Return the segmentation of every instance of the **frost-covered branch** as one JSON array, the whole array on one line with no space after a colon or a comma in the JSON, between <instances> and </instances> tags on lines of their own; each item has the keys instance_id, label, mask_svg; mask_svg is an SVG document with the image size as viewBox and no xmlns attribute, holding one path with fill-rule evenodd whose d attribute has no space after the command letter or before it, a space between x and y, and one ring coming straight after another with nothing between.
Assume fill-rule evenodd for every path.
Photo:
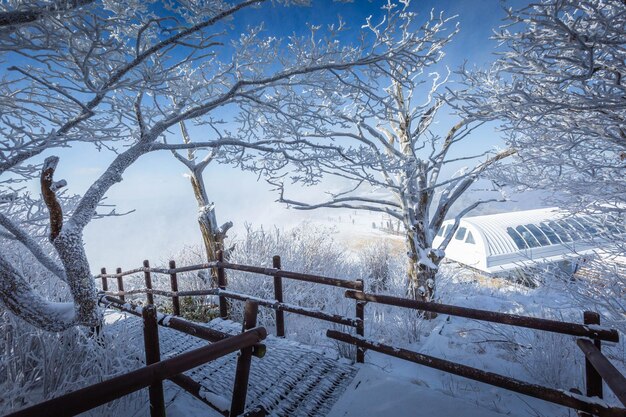
<instances>
[{"instance_id":1,"label":"frost-covered branch","mask_svg":"<svg viewBox=\"0 0 626 417\"><path fill-rule=\"evenodd\" d=\"M310 156L305 163L293 164L301 169L294 174L279 171L270 180L280 192L279 201L299 210L312 210L322 208L345 208L381 212L402 221L407 243L409 263L409 293L431 301L435 289L434 280L438 266L445 253L432 247L434 238L452 206L486 170L513 154L512 150L496 151L484 148L472 155L450 157L452 147L461 141L474 140L472 133L485 121L467 113L441 137L433 130L440 115L452 108L445 105L450 99L441 93L450 75L441 76L435 69L456 30L448 31L449 20L432 13L427 22L411 32L421 37L420 48L412 49L412 66L401 65L394 61L381 62L367 72L356 74L349 71L342 79L330 78L323 88L312 89L308 94L282 95L291 108L297 107L300 117L295 123L277 114L261 126L264 132L270 132L272 137L308 141L302 150ZM290 175L292 181L307 184L317 184L321 174L349 182L347 189L322 202L305 202L286 198L282 177ZM476 165L454 175L448 169L449 164L471 161ZM416 16L411 14L402 29L415 25ZM390 38L384 46L392 50L397 39ZM389 13L390 23L398 18L392 8ZM320 148L330 143L341 151ZM461 213L466 213L476 206L471 204ZM478 142L473 148L481 149ZM372 197L375 192L381 197Z\"/></svg>"},{"instance_id":2,"label":"frost-covered branch","mask_svg":"<svg viewBox=\"0 0 626 417\"><path fill-rule=\"evenodd\" d=\"M467 90L449 93L451 97L463 95L464 101L458 101L458 110L483 120L496 118L500 120L510 146L518 149L518 156L506 168L491 173L496 180L525 189L551 189L551 203L573 211L603 216L623 224L626 190L624 156L626 152L626 58L626 3L621 0L543 0L528 6L507 10L507 21L493 37L506 48L492 67L486 70L462 70ZM616 253L623 253L622 239L616 235Z\"/></svg>"},{"instance_id":3,"label":"frost-covered branch","mask_svg":"<svg viewBox=\"0 0 626 417\"><path fill-rule=\"evenodd\" d=\"M0 28L10 27L35 22L40 19L45 15L60 14L83 6L93 2L95 0L56 0L42 7L40 4L33 4L29 6L23 7L18 10L10 10L0 12Z\"/></svg>"},{"instance_id":4,"label":"frost-covered branch","mask_svg":"<svg viewBox=\"0 0 626 417\"><path fill-rule=\"evenodd\" d=\"M66 185L66 181L62 180L58 182L53 182L53 176L60 158L52 156L45 159L41 174L41 189L44 201L49 211L50 217L50 240L54 241L61 231L63 224L63 214L61 206L57 198L56 193L57 190Z\"/></svg>"},{"instance_id":5,"label":"frost-covered branch","mask_svg":"<svg viewBox=\"0 0 626 417\"><path fill-rule=\"evenodd\" d=\"M63 268L46 254L38 242L8 217L1 213L0 214L0 226L6 229L8 233L7 235L15 239L25 246L45 268L51 272L60 279L64 281L67 281Z\"/></svg>"}]
</instances>

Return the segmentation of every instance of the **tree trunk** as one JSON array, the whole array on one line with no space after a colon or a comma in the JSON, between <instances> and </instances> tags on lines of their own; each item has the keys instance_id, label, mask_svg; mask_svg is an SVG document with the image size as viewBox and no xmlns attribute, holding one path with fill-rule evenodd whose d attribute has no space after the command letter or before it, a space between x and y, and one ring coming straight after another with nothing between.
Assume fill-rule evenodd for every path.
<instances>
[{"instance_id":1,"label":"tree trunk","mask_svg":"<svg viewBox=\"0 0 626 417\"><path fill-rule=\"evenodd\" d=\"M202 172L191 171L190 176L191 183L199 208L198 221L208 262L217 261L217 251L220 250L224 251L224 245L225 233L233 224L229 222L218 228L214 205L209 203L202 177ZM212 282L217 286L217 269L211 269Z\"/></svg>"},{"instance_id":2,"label":"tree trunk","mask_svg":"<svg viewBox=\"0 0 626 417\"><path fill-rule=\"evenodd\" d=\"M436 276L441 258L437 256L435 251L430 248L426 249L417 242L415 232L411 231L407 233L408 263L407 273L408 277L407 296L416 300L421 301L430 302L434 301L434 296L436 285ZM436 313L424 312L424 318L431 319L436 317ZM424 262L425 258L429 261Z\"/></svg>"}]
</instances>

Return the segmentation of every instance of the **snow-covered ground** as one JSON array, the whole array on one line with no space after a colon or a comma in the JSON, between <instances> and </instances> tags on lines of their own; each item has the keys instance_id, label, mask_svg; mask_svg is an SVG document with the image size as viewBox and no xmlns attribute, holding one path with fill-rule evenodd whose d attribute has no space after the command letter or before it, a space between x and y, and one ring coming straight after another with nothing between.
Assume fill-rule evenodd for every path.
<instances>
[{"instance_id":1,"label":"snow-covered ground","mask_svg":"<svg viewBox=\"0 0 626 417\"><path fill-rule=\"evenodd\" d=\"M422 416L436 417L451 416L480 417L500 417L513 414L501 414L490 410L476 401L472 401L465 398L451 396L447 393L428 387L421 378L399 375L370 364L366 364L362 368L344 394L329 413L328 417L390 416L399 417ZM417 369L406 369L406 372L415 375L420 375ZM397 362L395 370L402 368L403 364Z\"/></svg>"}]
</instances>

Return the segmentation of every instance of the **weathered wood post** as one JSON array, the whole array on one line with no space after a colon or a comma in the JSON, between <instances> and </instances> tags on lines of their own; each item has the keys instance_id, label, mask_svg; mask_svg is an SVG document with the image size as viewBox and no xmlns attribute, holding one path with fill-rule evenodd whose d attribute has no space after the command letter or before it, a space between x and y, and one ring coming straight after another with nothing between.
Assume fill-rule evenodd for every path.
<instances>
[{"instance_id":1,"label":"weathered wood post","mask_svg":"<svg viewBox=\"0 0 626 417\"><path fill-rule=\"evenodd\" d=\"M231 407L229 416L237 416L243 413L245 409L250 369L253 351L253 347L241 349L237 362ZM255 328L257 323L258 303L250 301L246 301L244 309L244 319L242 329L244 331Z\"/></svg>"},{"instance_id":2,"label":"weathered wood post","mask_svg":"<svg viewBox=\"0 0 626 417\"><path fill-rule=\"evenodd\" d=\"M356 326L356 331L357 335L362 337L365 335L364 328L364 324L365 312L364 310L366 302L356 301L356 317L359 321ZM364 363L365 353L365 348L358 346L356 348L356 359L357 363ZM364 283L362 279L358 279L357 282L359 283L357 291L364 292Z\"/></svg>"},{"instance_id":3,"label":"weathered wood post","mask_svg":"<svg viewBox=\"0 0 626 417\"><path fill-rule=\"evenodd\" d=\"M107 292L108 290L108 283L106 275L106 268L102 267L104 268L101 268L101 273L102 287L102 291Z\"/></svg>"},{"instance_id":4,"label":"weathered wood post","mask_svg":"<svg viewBox=\"0 0 626 417\"><path fill-rule=\"evenodd\" d=\"M160 361L160 352L158 332L157 311L155 305L147 305L142 310L142 315L144 323L144 340L146 365L150 365ZM162 380L157 383L152 384L149 388L150 414L151 417L165 417L165 409L163 387Z\"/></svg>"},{"instance_id":5,"label":"weathered wood post","mask_svg":"<svg viewBox=\"0 0 626 417\"><path fill-rule=\"evenodd\" d=\"M147 259L143 262L143 267L145 268L143 272L143 275L146 281L146 300L148 301L148 305L154 305L154 297L151 292L152 288L152 277L150 274L150 261L149 263Z\"/></svg>"},{"instance_id":6,"label":"weathered wood post","mask_svg":"<svg viewBox=\"0 0 626 417\"><path fill-rule=\"evenodd\" d=\"M118 291L119 292L124 292L124 288L123 277L121 274L122 273L122 269L123 268L119 267L116 270L117 277ZM125 296L120 294L119 298L123 301L125 301Z\"/></svg>"},{"instance_id":7,"label":"weathered wood post","mask_svg":"<svg viewBox=\"0 0 626 417\"><path fill-rule=\"evenodd\" d=\"M225 272L223 265L224 259L224 255L222 250L218 250L217 253L218 266L217 268L218 288L225 291L227 284ZM219 295L220 318L224 319L228 318L228 301L226 297Z\"/></svg>"},{"instance_id":8,"label":"weathered wood post","mask_svg":"<svg viewBox=\"0 0 626 417\"><path fill-rule=\"evenodd\" d=\"M602 378L587 358L585 360L585 369L586 391L586 396L593 397L603 398L603 385ZM584 324L589 325L600 325L600 316L598 313L590 311L584 311ZM594 339L594 343L598 350L601 350L601 341L598 339Z\"/></svg>"},{"instance_id":9,"label":"weathered wood post","mask_svg":"<svg viewBox=\"0 0 626 417\"><path fill-rule=\"evenodd\" d=\"M285 337L284 310L276 310L275 314L276 320L276 331L277 337ZM282 303L284 301L283 296L282 277L275 275L274 278L274 292L275 298L278 302ZM277 255L273 257L273 268L277 269L281 269L281 257Z\"/></svg>"},{"instance_id":10,"label":"weathered wood post","mask_svg":"<svg viewBox=\"0 0 626 417\"><path fill-rule=\"evenodd\" d=\"M175 293L178 292L178 287L177 276L176 271L170 274L171 291ZM180 316L180 304L178 296L173 296L172 298L173 310L173 314L176 316ZM173 260L169 260L169 269L172 270L176 268L176 262Z\"/></svg>"}]
</instances>

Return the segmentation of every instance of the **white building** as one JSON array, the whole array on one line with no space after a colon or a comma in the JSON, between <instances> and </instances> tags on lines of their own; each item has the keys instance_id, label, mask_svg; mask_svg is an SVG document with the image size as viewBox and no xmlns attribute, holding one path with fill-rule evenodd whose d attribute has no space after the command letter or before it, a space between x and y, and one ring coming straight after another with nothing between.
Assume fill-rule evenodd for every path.
<instances>
[{"instance_id":1,"label":"white building","mask_svg":"<svg viewBox=\"0 0 626 417\"><path fill-rule=\"evenodd\" d=\"M555 208L548 208L463 218L455 234L452 238L446 250L446 258L489 274L505 273L542 262L570 262L578 257L592 253L607 242L598 236L607 228L616 231L615 226L601 224L598 220L587 216L567 216ZM447 220L434 241L434 247L437 247L453 224L453 220Z\"/></svg>"}]
</instances>

